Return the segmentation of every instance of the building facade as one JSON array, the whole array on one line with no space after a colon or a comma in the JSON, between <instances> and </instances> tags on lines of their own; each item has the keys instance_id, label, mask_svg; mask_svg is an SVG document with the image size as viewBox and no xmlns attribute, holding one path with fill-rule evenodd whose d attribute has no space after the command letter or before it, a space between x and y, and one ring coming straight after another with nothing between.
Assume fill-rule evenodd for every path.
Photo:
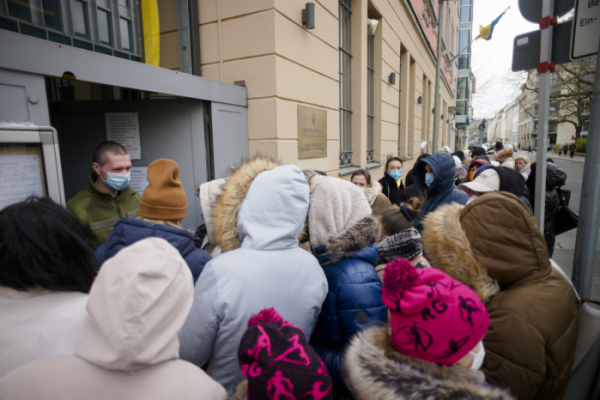
<instances>
[{"instance_id":1,"label":"building facade","mask_svg":"<svg viewBox=\"0 0 600 400\"><path fill-rule=\"evenodd\" d=\"M457 150L468 145L471 142L473 130L471 126L471 122L473 118L472 97L475 92L475 77L471 69L471 43L473 39L473 12L474 0L459 0L460 15L459 20L459 40L457 54L458 62L456 98L456 118L455 118L457 134L456 135L456 148Z\"/></svg>"}]
</instances>

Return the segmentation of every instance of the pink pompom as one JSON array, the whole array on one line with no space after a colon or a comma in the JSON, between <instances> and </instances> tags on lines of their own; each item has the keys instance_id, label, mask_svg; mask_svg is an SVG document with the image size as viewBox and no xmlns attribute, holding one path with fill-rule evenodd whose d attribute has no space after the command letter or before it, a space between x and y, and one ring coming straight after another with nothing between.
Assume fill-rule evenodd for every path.
<instances>
[{"instance_id":1,"label":"pink pompom","mask_svg":"<svg viewBox=\"0 0 600 400\"><path fill-rule=\"evenodd\" d=\"M383 287L383 291L389 294L394 294L399 295L405 290L415 285L419 277L416 268L410 264L410 262L405 258L397 258L386 265L384 272Z\"/></svg>"},{"instance_id":2,"label":"pink pompom","mask_svg":"<svg viewBox=\"0 0 600 400\"><path fill-rule=\"evenodd\" d=\"M262 322L276 322L284 320L277 311L272 307L270 308L266 308L262 310L257 314L253 315L248 322L248 327L257 325Z\"/></svg>"}]
</instances>

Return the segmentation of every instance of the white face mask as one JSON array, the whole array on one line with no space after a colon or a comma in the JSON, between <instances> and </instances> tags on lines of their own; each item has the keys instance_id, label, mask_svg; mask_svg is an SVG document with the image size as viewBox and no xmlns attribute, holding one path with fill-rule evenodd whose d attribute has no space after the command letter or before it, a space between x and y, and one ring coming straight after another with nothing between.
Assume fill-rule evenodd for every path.
<instances>
[{"instance_id":1,"label":"white face mask","mask_svg":"<svg viewBox=\"0 0 600 400\"><path fill-rule=\"evenodd\" d=\"M367 188L365 187L358 187L362 192L363 190L363 192L367 190Z\"/></svg>"},{"instance_id":2,"label":"white face mask","mask_svg":"<svg viewBox=\"0 0 600 400\"><path fill-rule=\"evenodd\" d=\"M473 201L477 199L479 197L475 195L472 195L469 199L466 204L468 204Z\"/></svg>"},{"instance_id":3,"label":"white face mask","mask_svg":"<svg viewBox=\"0 0 600 400\"><path fill-rule=\"evenodd\" d=\"M482 346L480 347L480 351L476 354L471 351L468 353L474 357L474 358L473 362L470 368L472 370L479 370L481 367L483 363L485 356L485 349L482 341L478 343Z\"/></svg>"}]
</instances>

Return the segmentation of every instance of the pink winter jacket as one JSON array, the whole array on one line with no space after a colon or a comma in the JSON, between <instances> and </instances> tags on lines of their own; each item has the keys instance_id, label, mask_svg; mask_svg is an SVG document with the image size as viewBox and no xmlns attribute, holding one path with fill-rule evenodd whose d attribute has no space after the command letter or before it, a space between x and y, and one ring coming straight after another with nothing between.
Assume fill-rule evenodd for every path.
<instances>
[{"instance_id":1,"label":"pink winter jacket","mask_svg":"<svg viewBox=\"0 0 600 400\"><path fill-rule=\"evenodd\" d=\"M178 332L183 325L193 301L193 280L189 269L177 250L163 239L149 238L138 242L124 249L104 264L90 292L87 307L88 315L79 326L75 355L41 358L14 371L0 380L0 399L33 399L90 400L119 399L138 400L178 399L221 400L227 398L224 388L205 374L201 369L186 361L178 360L179 350Z\"/></svg>"}]
</instances>

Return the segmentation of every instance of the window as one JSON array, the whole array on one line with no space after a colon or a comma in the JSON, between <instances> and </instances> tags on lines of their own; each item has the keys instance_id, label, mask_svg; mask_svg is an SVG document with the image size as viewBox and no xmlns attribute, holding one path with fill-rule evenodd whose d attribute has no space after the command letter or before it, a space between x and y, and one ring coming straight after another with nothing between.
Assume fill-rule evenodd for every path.
<instances>
[{"instance_id":1,"label":"window","mask_svg":"<svg viewBox=\"0 0 600 400\"><path fill-rule=\"evenodd\" d=\"M132 27L131 22L124 18L120 18L120 31L121 45L124 50L132 51L132 39L131 41L132 33Z\"/></svg>"},{"instance_id":2,"label":"window","mask_svg":"<svg viewBox=\"0 0 600 400\"><path fill-rule=\"evenodd\" d=\"M44 23L47 28L50 28L58 31L62 31L61 5L60 1L56 0L42 0L43 13Z\"/></svg>"},{"instance_id":3,"label":"window","mask_svg":"<svg viewBox=\"0 0 600 400\"><path fill-rule=\"evenodd\" d=\"M105 44L110 46L112 43L112 39L111 14L103 9L97 8L98 30L100 43Z\"/></svg>"},{"instance_id":4,"label":"window","mask_svg":"<svg viewBox=\"0 0 600 400\"><path fill-rule=\"evenodd\" d=\"M589 131L589 125L590 121L591 120L587 119L583 122L582 129L582 131L587 131L585 132Z\"/></svg>"},{"instance_id":5,"label":"window","mask_svg":"<svg viewBox=\"0 0 600 400\"><path fill-rule=\"evenodd\" d=\"M593 90L593 86L595 79L595 73L593 72L586 72L583 77L583 81L585 82L583 85L583 90L586 91L591 91Z\"/></svg>"},{"instance_id":6,"label":"window","mask_svg":"<svg viewBox=\"0 0 600 400\"><path fill-rule=\"evenodd\" d=\"M86 4L80 1L76 0L71 0L71 10L73 23L74 35L80 37L85 38L89 38L89 33L88 26L89 26L87 14L87 8Z\"/></svg>"},{"instance_id":7,"label":"window","mask_svg":"<svg viewBox=\"0 0 600 400\"><path fill-rule=\"evenodd\" d=\"M460 77L462 78L458 78L457 97L457 107L456 105L457 110L456 115L467 115L467 111L468 111L467 107L468 91L468 78L464 77Z\"/></svg>"},{"instance_id":8,"label":"window","mask_svg":"<svg viewBox=\"0 0 600 400\"><path fill-rule=\"evenodd\" d=\"M557 133L558 127L558 123L554 122L549 122L549 126L548 133Z\"/></svg>"},{"instance_id":9,"label":"window","mask_svg":"<svg viewBox=\"0 0 600 400\"><path fill-rule=\"evenodd\" d=\"M551 101L550 104L549 112L550 116L558 116L560 113L560 102L558 101Z\"/></svg>"},{"instance_id":10,"label":"window","mask_svg":"<svg viewBox=\"0 0 600 400\"><path fill-rule=\"evenodd\" d=\"M340 167L352 166L352 98L351 83L352 75L351 64L352 60L351 47L351 20L352 12L350 6L351 0L339 0L339 7L339 71L340 77L339 81L340 93L340 150L339 161Z\"/></svg>"},{"instance_id":11,"label":"window","mask_svg":"<svg viewBox=\"0 0 600 400\"><path fill-rule=\"evenodd\" d=\"M561 86L551 86L551 90L550 95L551 96L555 97L560 95L561 93Z\"/></svg>"},{"instance_id":12,"label":"window","mask_svg":"<svg viewBox=\"0 0 600 400\"><path fill-rule=\"evenodd\" d=\"M585 115L589 115L591 113L590 102L589 100L583 100L581 104L581 114Z\"/></svg>"},{"instance_id":13,"label":"window","mask_svg":"<svg viewBox=\"0 0 600 400\"><path fill-rule=\"evenodd\" d=\"M367 162L374 162L374 122L375 118L374 113L374 86L375 82L374 55L374 49L375 45L374 43L375 37L371 35L368 35L367 42Z\"/></svg>"},{"instance_id":14,"label":"window","mask_svg":"<svg viewBox=\"0 0 600 400\"><path fill-rule=\"evenodd\" d=\"M466 23L471 22L471 0L461 0L460 15L460 22L462 23Z\"/></svg>"},{"instance_id":15,"label":"window","mask_svg":"<svg viewBox=\"0 0 600 400\"><path fill-rule=\"evenodd\" d=\"M8 0L7 2L9 15L16 18L30 22L32 21L31 13L31 9L28 0Z\"/></svg>"},{"instance_id":16,"label":"window","mask_svg":"<svg viewBox=\"0 0 600 400\"><path fill-rule=\"evenodd\" d=\"M469 55L470 45L470 29L460 30L459 39L459 54L458 69L469 69L470 59Z\"/></svg>"}]
</instances>

